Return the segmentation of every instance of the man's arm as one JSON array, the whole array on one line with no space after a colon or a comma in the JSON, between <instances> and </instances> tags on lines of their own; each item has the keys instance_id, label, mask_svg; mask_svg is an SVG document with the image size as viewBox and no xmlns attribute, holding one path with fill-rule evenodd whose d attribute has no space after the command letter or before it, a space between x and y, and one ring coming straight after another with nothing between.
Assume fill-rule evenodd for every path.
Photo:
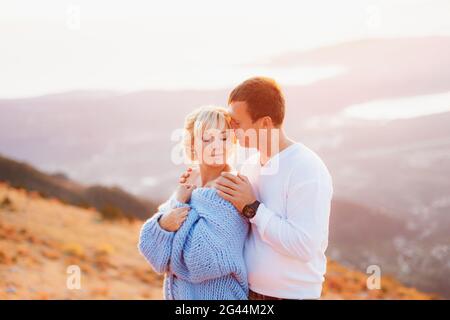
<instances>
[{"instance_id":1,"label":"man's arm","mask_svg":"<svg viewBox=\"0 0 450 320\"><path fill-rule=\"evenodd\" d=\"M255 224L262 239L269 244L276 250L284 254L295 257L305 262L310 261L315 251L322 250L321 246L328 238L328 224L332 190L331 186L324 185L320 178L289 186L286 209L287 211L286 218L278 215L262 203L259 206L256 215L250 219L251 223ZM247 177L241 175L236 176L226 173L218 179L216 187L220 196L229 201L241 212L246 204L250 204L256 199L251 188L251 185Z\"/></svg>"},{"instance_id":2,"label":"man's arm","mask_svg":"<svg viewBox=\"0 0 450 320\"><path fill-rule=\"evenodd\" d=\"M309 262L314 256L315 252L323 250L322 245L327 239L328 235L328 224L331 201L331 195L329 191L321 186L319 180L314 180L293 186L288 189L286 212L286 218L276 214L263 204L259 205L256 215L249 221L256 225L258 232L263 240L269 244L276 250L286 255L298 258L300 261Z\"/></svg>"}]
</instances>

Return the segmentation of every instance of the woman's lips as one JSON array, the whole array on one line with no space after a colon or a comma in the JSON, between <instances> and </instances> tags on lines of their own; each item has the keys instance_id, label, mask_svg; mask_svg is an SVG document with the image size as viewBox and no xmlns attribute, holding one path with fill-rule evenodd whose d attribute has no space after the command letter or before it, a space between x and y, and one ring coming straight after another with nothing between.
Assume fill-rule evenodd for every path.
<instances>
[{"instance_id":1,"label":"woman's lips","mask_svg":"<svg viewBox=\"0 0 450 320\"><path fill-rule=\"evenodd\" d=\"M223 157L224 154L213 154L215 155L211 155L211 156L216 158L219 157Z\"/></svg>"}]
</instances>

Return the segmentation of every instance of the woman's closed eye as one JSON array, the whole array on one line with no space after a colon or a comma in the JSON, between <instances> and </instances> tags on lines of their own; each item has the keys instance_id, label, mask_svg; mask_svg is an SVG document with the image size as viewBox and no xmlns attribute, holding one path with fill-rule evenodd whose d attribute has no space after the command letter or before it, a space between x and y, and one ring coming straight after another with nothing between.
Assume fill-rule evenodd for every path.
<instances>
[{"instance_id":1,"label":"woman's closed eye","mask_svg":"<svg viewBox=\"0 0 450 320\"><path fill-rule=\"evenodd\" d=\"M212 142L212 138L202 138L202 141L206 143ZM221 137L221 140L224 141L228 140L228 136L225 136Z\"/></svg>"}]
</instances>

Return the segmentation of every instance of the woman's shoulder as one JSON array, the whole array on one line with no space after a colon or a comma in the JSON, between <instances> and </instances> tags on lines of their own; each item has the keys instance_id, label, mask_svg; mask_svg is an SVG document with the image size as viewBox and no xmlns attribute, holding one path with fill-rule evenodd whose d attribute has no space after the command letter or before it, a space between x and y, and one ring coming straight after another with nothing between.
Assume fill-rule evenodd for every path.
<instances>
[{"instance_id":1,"label":"woman's shoulder","mask_svg":"<svg viewBox=\"0 0 450 320\"><path fill-rule=\"evenodd\" d=\"M195 205L196 203L204 205L209 205L222 207L223 209L236 210L234 206L228 201L219 196L216 189L212 187L197 187L193 192L191 198L191 205Z\"/></svg>"},{"instance_id":2,"label":"woman's shoulder","mask_svg":"<svg viewBox=\"0 0 450 320\"><path fill-rule=\"evenodd\" d=\"M248 227L248 222L238 211L231 202L228 201L219 196L216 189L212 188L201 187L194 190L191 197L191 208L195 210L199 216L212 221L216 224L223 226L227 230L231 229L238 233L241 231L245 235Z\"/></svg>"},{"instance_id":3,"label":"woman's shoulder","mask_svg":"<svg viewBox=\"0 0 450 320\"><path fill-rule=\"evenodd\" d=\"M208 188L203 187L197 188L192 193L190 205L194 209L198 212L200 216L213 216L215 220L217 218L221 219L226 218L227 221L232 222L242 222L243 217L242 216L231 202L228 201L219 196L215 188Z\"/></svg>"}]
</instances>

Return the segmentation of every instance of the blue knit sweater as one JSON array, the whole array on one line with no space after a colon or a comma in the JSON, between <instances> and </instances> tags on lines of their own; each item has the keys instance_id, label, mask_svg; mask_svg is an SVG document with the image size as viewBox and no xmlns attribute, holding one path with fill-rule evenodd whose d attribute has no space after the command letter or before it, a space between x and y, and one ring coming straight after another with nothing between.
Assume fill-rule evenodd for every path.
<instances>
[{"instance_id":1,"label":"blue knit sweater","mask_svg":"<svg viewBox=\"0 0 450 320\"><path fill-rule=\"evenodd\" d=\"M190 202L186 204L176 201L173 197L159 208L159 212L145 222L141 230L138 249L157 273L165 273L164 286L164 298L172 300L230 300L247 299L248 295L247 273L243 256L243 249L249 226L247 221L241 217L233 205L219 196L214 188L197 188L192 193ZM161 228L158 222L161 215L169 209L189 205L191 209L186 220L177 232L168 232Z\"/></svg>"}]
</instances>

